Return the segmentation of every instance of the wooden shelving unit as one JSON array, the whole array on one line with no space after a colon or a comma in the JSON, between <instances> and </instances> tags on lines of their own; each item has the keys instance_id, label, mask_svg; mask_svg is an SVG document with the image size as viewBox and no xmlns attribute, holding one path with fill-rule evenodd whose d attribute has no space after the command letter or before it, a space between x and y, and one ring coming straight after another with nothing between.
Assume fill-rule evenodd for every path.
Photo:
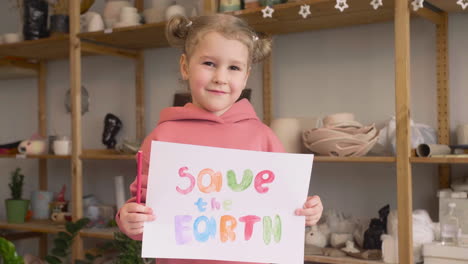
<instances>
[{"instance_id":1,"label":"wooden shelving unit","mask_svg":"<svg viewBox=\"0 0 468 264\"><path fill-rule=\"evenodd\" d=\"M430 158L414 157L410 158L411 163L417 163L436 164L468 164L468 157L455 157L451 156L453 157L428 157Z\"/></svg>"},{"instance_id":2,"label":"wooden shelving unit","mask_svg":"<svg viewBox=\"0 0 468 264\"><path fill-rule=\"evenodd\" d=\"M359 259L351 257L335 257L315 256L309 256L305 255L304 259L306 263L311 262L327 263L336 264L382 264L385 262L381 261L372 261Z\"/></svg>"},{"instance_id":3,"label":"wooden shelving unit","mask_svg":"<svg viewBox=\"0 0 468 264\"><path fill-rule=\"evenodd\" d=\"M324 163L395 163L397 158L393 157L383 157L385 156L380 157L374 156L352 157L338 157L318 156L314 156L314 164L315 162Z\"/></svg>"},{"instance_id":4,"label":"wooden shelving unit","mask_svg":"<svg viewBox=\"0 0 468 264\"><path fill-rule=\"evenodd\" d=\"M26 231L44 233L57 233L61 231L64 231L65 229L63 224L57 224L51 221L29 221L24 223L18 224L7 223L6 221L0 221L0 229L9 229L21 231Z\"/></svg>"},{"instance_id":5,"label":"wooden shelving unit","mask_svg":"<svg viewBox=\"0 0 468 264\"><path fill-rule=\"evenodd\" d=\"M414 13L409 6L409 0L384 1L384 5L375 11L369 4L369 0L353 0L349 8L344 12L340 12L334 8L336 0L304 0L275 6L274 17L266 19L261 17L261 8L232 13L247 20L256 30L274 35L394 21L395 25L395 79L398 154L394 157L362 157L342 158L315 156L315 163L395 163L397 172L398 205L399 211L400 263L413 263L411 214L412 210L412 183L411 168L412 164L468 164L468 158L441 157L435 158L422 158L412 157L409 148L409 79L410 73L409 38L410 16L421 17L436 24L438 47L437 52L438 64L439 132L439 142L448 142L448 121L447 100L448 95L447 46L447 14L437 9L423 8ZM15 155L0 155L0 158L30 158L39 160L40 189L47 189L47 159L70 159L72 164L71 169L73 217L77 219L82 217L83 174L82 165L83 160L135 160L134 155L124 155L108 150L82 150L81 97L81 56L93 54L100 54L125 57L135 61L136 125L137 137L141 139L144 135L144 66L143 49L168 47L164 34L165 22L90 33L79 33L79 1L72 1L70 5L70 35L11 44L0 44L0 57L11 56L27 59L24 63L10 59L0 59L0 79L3 67L7 70L20 68L32 70L38 79L39 99L39 130L42 135L46 134L45 97L45 83L46 69L45 60L70 59L70 82L72 102L72 131L73 153L69 156L42 155L19 157ZM73 258L83 258L83 238L112 239L115 229L84 229L73 245ZM0 228L43 233L57 233L64 228L47 222L31 222L16 225L0 222ZM271 60L266 60L263 72L263 95L264 115L268 121L272 116ZM328 263L373 264L382 262L360 260L353 258L336 258L320 256L305 256L305 261ZM425 0L447 12L462 10L453 1L441 0ZM313 15L306 19L299 17L297 13L302 4L309 4ZM143 0L136 0L135 4L141 9L143 5ZM446 180L449 170L443 168L444 176L440 177ZM41 244L45 245L47 241L41 236ZM445 180L441 180L442 186L446 184Z\"/></svg>"},{"instance_id":6,"label":"wooden shelving unit","mask_svg":"<svg viewBox=\"0 0 468 264\"><path fill-rule=\"evenodd\" d=\"M392 21L394 17L394 3L391 1L386 2L385 5L377 10L370 8L368 1L354 1L350 8L343 13L338 12L334 7L334 0L304 0L306 1L292 2L279 5L275 5L275 14L273 19L266 19L262 18L261 8L238 11L231 13L246 20L255 30L275 35L341 27ZM114 29L111 31L103 31L83 33L78 35L80 39L94 42L109 46L135 50L167 47L168 43L164 34L165 22L155 23ZM310 4L313 15L307 19L303 19L297 15L298 9L302 4ZM413 14L435 20L438 16L432 11L427 9L423 9Z\"/></svg>"},{"instance_id":7,"label":"wooden shelving unit","mask_svg":"<svg viewBox=\"0 0 468 264\"><path fill-rule=\"evenodd\" d=\"M0 56L11 56L29 59L45 60L58 59L64 59L68 58L69 44L69 37L65 35L66 36L62 36L40 39L36 40L24 41L16 43L6 44L0 44Z\"/></svg>"},{"instance_id":8,"label":"wooden shelving unit","mask_svg":"<svg viewBox=\"0 0 468 264\"><path fill-rule=\"evenodd\" d=\"M135 155L127 154L122 154L115 150L99 149L86 149L88 150L83 150L83 154L79 157L82 159L87 159L92 160L90 159L99 160L135 160Z\"/></svg>"},{"instance_id":9,"label":"wooden shelving unit","mask_svg":"<svg viewBox=\"0 0 468 264\"><path fill-rule=\"evenodd\" d=\"M61 231L65 231L65 224L58 224L51 221L44 220L44 221L33 220L20 224L16 224L8 223L4 221L0 221L0 229L8 229L12 230L33 232L42 233L53 234L57 233ZM80 233L83 237L105 239L112 240L114 235L113 234L118 231L118 228L86 228L80 231Z\"/></svg>"},{"instance_id":10,"label":"wooden shelving unit","mask_svg":"<svg viewBox=\"0 0 468 264\"><path fill-rule=\"evenodd\" d=\"M94 228L90 229L85 229L79 232L82 237L90 238L94 238L110 240L114 239L114 232L118 232L120 230L117 228Z\"/></svg>"},{"instance_id":11,"label":"wooden shelving unit","mask_svg":"<svg viewBox=\"0 0 468 264\"><path fill-rule=\"evenodd\" d=\"M36 155L32 155L14 154L0 154L0 158L22 159L69 159L71 158L70 155L56 155L50 154Z\"/></svg>"}]
</instances>

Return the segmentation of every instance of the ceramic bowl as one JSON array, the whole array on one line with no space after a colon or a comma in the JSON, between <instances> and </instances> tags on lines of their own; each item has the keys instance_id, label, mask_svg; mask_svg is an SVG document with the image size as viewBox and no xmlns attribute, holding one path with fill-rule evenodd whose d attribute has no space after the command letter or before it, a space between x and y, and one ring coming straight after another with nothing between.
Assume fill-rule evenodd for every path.
<instances>
[{"instance_id":1,"label":"ceramic bowl","mask_svg":"<svg viewBox=\"0 0 468 264\"><path fill-rule=\"evenodd\" d=\"M357 129L353 128L348 128L344 129L340 128L320 128L307 130L303 132L303 141L306 142L313 143L323 139L336 137L343 138L352 138L360 140L364 143L368 142L376 136L377 132L375 125L371 125Z\"/></svg>"},{"instance_id":2,"label":"ceramic bowl","mask_svg":"<svg viewBox=\"0 0 468 264\"><path fill-rule=\"evenodd\" d=\"M340 157L361 156L365 155L375 144L378 138L377 134L373 138L366 142L361 140L350 137L341 137L327 138L311 143L304 141L305 146L311 151L319 155L332 156Z\"/></svg>"},{"instance_id":3,"label":"ceramic bowl","mask_svg":"<svg viewBox=\"0 0 468 264\"><path fill-rule=\"evenodd\" d=\"M323 122L324 127L328 127L333 125L332 124L340 123L344 122L353 121L355 120L354 114L350 113L335 113L337 114L332 114L327 116L323 118L322 122Z\"/></svg>"}]
</instances>

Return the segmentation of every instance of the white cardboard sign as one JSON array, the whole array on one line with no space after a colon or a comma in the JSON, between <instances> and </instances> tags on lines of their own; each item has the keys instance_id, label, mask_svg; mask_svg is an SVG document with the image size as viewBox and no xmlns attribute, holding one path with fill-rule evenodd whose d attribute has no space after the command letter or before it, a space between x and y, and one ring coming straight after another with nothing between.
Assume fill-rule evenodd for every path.
<instances>
[{"instance_id":1,"label":"white cardboard sign","mask_svg":"<svg viewBox=\"0 0 468 264\"><path fill-rule=\"evenodd\" d=\"M314 155L261 152L219 148L152 141L146 205L154 209L157 220L145 223L143 237L142 257L150 258L204 259L270 263L287 263L296 264L303 263L305 217L294 215L295 209L301 208L306 200Z\"/></svg>"}]
</instances>

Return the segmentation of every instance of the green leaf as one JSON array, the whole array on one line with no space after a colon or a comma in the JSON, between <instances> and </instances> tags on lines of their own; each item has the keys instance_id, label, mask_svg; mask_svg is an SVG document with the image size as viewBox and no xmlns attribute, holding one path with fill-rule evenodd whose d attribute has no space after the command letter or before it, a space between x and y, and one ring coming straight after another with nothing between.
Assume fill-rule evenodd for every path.
<instances>
[{"instance_id":1,"label":"green leaf","mask_svg":"<svg viewBox=\"0 0 468 264\"><path fill-rule=\"evenodd\" d=\"M97 257L89 253L86 253L85 256L87 260L92 261Z\"/></svg>"},{"instance_id":2,"label":"green leaf","mask_svg":"<svg viewBox=\"0 0 468 264\"><path fill-rule=\"evenodd\" d=\"M90 221L90 219L86 218L81 218L83 219L78 219L80 220L76 221L75 225L78 230L80 230L86 226Z\"/></svg>"},{"instance_id":3,"label":"green leaf","mask_svg":"<svg viewBox=\"0 0 468 264\"><path fill-rule=\"evenodd\" d=\"M57 248L53 248L55 249L52 249L52 253L56 256L61 257L66 257L67 255L66 251L62 249Z\"/></svg>"},{"instance_id":4,"label":"green leaf","mask_svg":"<svg viewBox=\"0 0 468 264\"><path fill-rule=\"evenodd\" d=\"M67 222L65 226L67 231L71 234L74 235L78 230L78 229L75 224L71 222Z\"/></svg>"},{"instance_id":5,"label":"green leaf","mask_svg":"<svg viewBox=\"0 0 468 264\"><path fill-rule=\"evenodd\" d=\"M71 240L66 240L61 238L57 238L55 239L54 240L54 244L56 248L58 248L67 249L69 246L71 242Z\"/></svg>"},{"instance_id":6,"label":"green leaf","mask_svg":"<svg viewBox=\"0 0 468 264\"><path fill-rule=\"evenodd\" d=\"M59 232L58 235L58 237L63 239L66 240L71 240L72 238L73 237L69 234L65 232Z\"/></svg>"},{"instance_id":7,"label":"green leaf","mask_svg":"<svg viewBox=\"0 0 468 264\"><path fill-rule=\"evenodd\" d=\"M60 264L62 263L60 259L54 256L50 255L49 255L45 257L45 259L48 263L53 264Z\"/></svg>"}]
</instances>

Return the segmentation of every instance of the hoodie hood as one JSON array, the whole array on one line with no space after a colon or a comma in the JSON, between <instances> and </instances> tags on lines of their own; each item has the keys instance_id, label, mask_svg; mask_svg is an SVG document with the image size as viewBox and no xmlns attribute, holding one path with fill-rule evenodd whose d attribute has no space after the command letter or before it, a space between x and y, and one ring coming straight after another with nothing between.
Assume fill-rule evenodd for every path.
<instances>
[{"instance_id":1,"label":"hoodie hood","mask_svg":"<svg viewBox=\"0 0 468 264\"><path fill-rule=\"evenodd\" d=\"M250 103L247 99L242 99L234 104L231 108L220 116L214 114L196 106L191 103L187 103L184 107L169 107L162 110L160 115L160 119L158 125L167 121L190 120L208 121L211 122L224 124L231 123L235 123L251 119L256 120L260 120L256 114L254 109Z\"/></svg>"}]
</instances>

